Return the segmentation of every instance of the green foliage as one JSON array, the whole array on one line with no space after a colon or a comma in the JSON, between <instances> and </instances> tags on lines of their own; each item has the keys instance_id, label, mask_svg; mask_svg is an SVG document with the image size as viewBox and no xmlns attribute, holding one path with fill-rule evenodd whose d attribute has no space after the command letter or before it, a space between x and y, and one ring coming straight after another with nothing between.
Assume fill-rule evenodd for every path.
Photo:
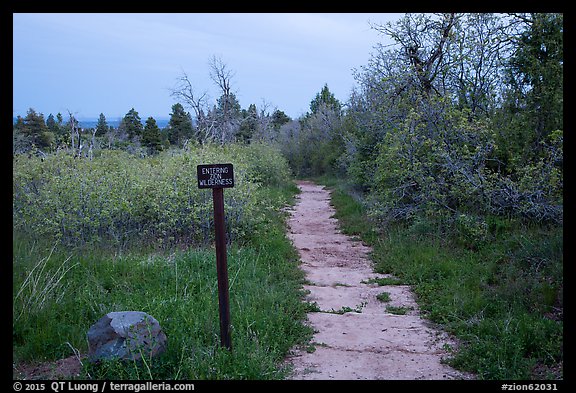
<instances>
[{"instance_id":1,"label":"green foliage","mask_svg":"<svg viewBox=\"0 0 576 393\"><path fill-rule=\"evenodd\" d=\"M160 130L156 123L156 121L153 117L149 117L146 122L142 136L142 145L148 148L149 154L156 154L162 150L162 146L161 135Z\"/></svg>"},{"instance_id":2,"label":"green foliage","mask_svg":"<svg viewBox=\"0 0 576 393\"><path fill-rule=\"evenodd\" d=\"M277 124L284 124L278 128L278 135L276 140L294 173L299 177L308 177L339 173L339 159L342 154L344 142L341 133L342 111L340 103L329 90L326 84L310 104L311 111L296 121L291 121L286 117L276 111L273 116L274 125L275 129Z\"/></svg>"},{"instance_id":3,"label":"green foliage","mask_svg":"<svg viewBox=\"0 0 576 393\"><path fill-rule=\"evenodd\" d=\"M43 113L37 113L33 108L29 108L24 118L18 116L16 123L13 128L13 151L16 153L28 152L36 149L40 149L46 152L50 151L55 141L55 122L53 117L48 120L49 127L45 121Z\"/></svg>"},{"instance_id":4,"label":"green foliage","mask_svg":"<svg viewBox=\"0 0 576 393\"><path fill-rule=\"evenodd\" d=\"M528 27L520 34L518 48L509 62L508 72L513 96L519 98L515 104L520 111L521 125L534 133L528 138L524 153L533 156L530 150L535 149L552 131L563 128L563 15L554 13L534 13L527 17Z\"/></svg>"},{"instance_id":5,"label":"green foliage","mask_svg":"<svg viewBox=\"0 0 576 393\"><path fill-rule=\"evenodd\" d=\"M262 185L282 185L290 182L288 166L278 151L265 145L256 144L248 146L206 146L177 154L165 152L153 157L139 158L122 151L103 150L91 160L76 159L64 152L48 156L44 159L15 156L13 163L13 223L15 231L21 231L34 238L58 239L71 246L106 243L118 248L133 242L165 248L178 243L191 245L208 243L213 235L211 193L197 188L196 167L200 163L233 162L235 170L235 187L226 191L226 216L229 241L247 241L253 235L254 227L264 219L262 212L265 208L257 198Z\"/></svg>"},{"instance_id":6,"label":"green foliage","mask_svg":"<svg viewBox=\"0 0 576 393\"><path fill-rule=\"evenodd\" d=\"M332 192L333 202L345 232L359 235L374 248L372 255L377 272L393 275L413 287L422 313L454 335L461 342L449 362L452 366L475 373L480 379L561 379L563 358L563 232L561 227L542 228L534 225L526 226L519 220L512 220L496 216L458 216L455 223L418 217L412 225L393 224L380 236L371 236L376 224L368 218L362 205L351 197ZM442 225L456 225L458 231L442 229ZM407 312L389 307L388 312ZM353 228L363 217L364 225Z\"/></svg>"},{"instance_id":7,"label":"green foliage","mask_svg":"<svg viewBox=\"0 0 576 393\"><path fill-rule=\"evenodd\" d=\"M379 301L384 302L389 302L391 301L390 294L389 292L383 292L379 294L376 297Z\"/></svg>"},{"instance_id":8,"label":"green foliage","mask_svg":"<svg viewBox=\"0 0 576 393\"><path fill-rule=\"evenodd\" d=\"M100 113L96 128L96 132L95 135L98 136L102 136L106 134L109 130L108 124L107 124L105 115L102 113Z\"/></svg>"},{"instance_id":9,"label":"green foliage","mask_svg":"<svg viewBox=\"0 0 576 393\"><path fill-rule=\"evenodd\" d=\"M121 123L119 127L121 131L127 133L128 139L133 140L141 136L143 131L143 126L141 120L137 111L132 107L123 118Z\"/></svg>"},{"instance_id":10,"label":"green foliage","mask_svg":"<svg viewBox=\"0 0 576 393\"><path fill-rule=\"evenodd\" d=\"M42 242L31 242L25 238L17 238L14 242L13 287L14 309L13 343L14 361L54 360L70 356L70 345L82 352L87 353L86 331L100 318L110 311L141 310L153 315L160 323L168 338L167 351L159 357L138 363L108 362L98 365L85 364L83 372L96 379L280 379L287 373L282 363L290 348L311 338L312 329L304 325L306 307L301 289L303 274L297 263L297 254L285 236L283 223L277 212L279 199L269 199L266 192L260 195L268 221L257 232L261 235L249 245L241 248L233 246L228 249L228 262L233 352L219 348L218 293L213 251L209 249L172 250L166 253L127 252L113 255L105 250L73 251L61 246L52 251ZM41 277L63 276L48 294L41 307L27 307L25 313L19 314L21 302L31 285L27 284L39 275L40 268L43 272ZM37 292L41 293L42 285L36 285ZM291 196L283 191L284 198ZM48 282L35 279L39 283Z\"/></svg>"},{"instance_id":11,"label":"green foliage","mask_svg":"<svg viewBox=\"0 0 576 393\"><path fill-rule=\"evenodd\" d=\"M50 113L46 120L46 125L49 131L55 134L57 134L61 131L59 131L59 126L56 122L55 118L54 118L53 114Z\"/></svg>"},{"instance_id":12,"label":"green foliage","mask_svg":"<svg viewBox=\"0 0 576 393\"><path fill-rule=\"evenodd\" d=\"M396 48L377 47L369 63L355 74L360 87L351 95L340 133L343 146L337 162L356 186L368 192L372 214L383 227L393 222L439 221L444 226L463 231L463 240L473 244L482 237L477 226L486 215L521 218L528 222L561 224L563 220L563 162L562 131L563 20L561 14L516 14L506 19L490 14L409 14L396 23L374 27L398 44ZM477 221L463 224L463 216Z\"/></svg>"},{"instance_id":13,"label":"green foliage","mask_svg":"<svg viewBox=\"0 0 576 393\"><path fill-rule=\"evenodd\" d=\"M292 347L312 338L312 329L303 324L307 308L301 288L305 276L298 266L298 255L285 235L284 209L298 190L291 181L289 168L278 150L264 144L215 146L207 145L185 151L163 152L155 156L140 158L123 151L101 151L91 161L73 157L64 153L48 155L44 160L19 156L14 161L13 355L16 363L59 359L70 356L71 347L87 353L86 330L105 313L124 310L143 310L158 319L168 337L168 348L162 356L139 363L105 362L99 365L85 365L82 375L98 379L282 379L286 373L283 361ZM235 170L235 187L224 192L228 241L228 263L233 352L220 349L217 284L213 250L206 246L211 239L212 200L210 190L198 190L196 180L196 164L232 162Z\"/></svg>"},{"instance_id":14,"label":"green foliage","mask_svg":"<svg viewBox=\"0 0 576 393\"><path fill-rule=\"evenodd\" d=\"M375 160L376 169L371 187L373 204L372 214L385 221L393 221L413 219L420 214L429 215L448 214L460 211L482 211L485 207L485 191L488 175L485 170L485 163L494 147L490 132L482 122L477 121L469 122L465 111L451 110L445 106L443 99L436 102L425 101L411 111L403 125L394 131L387 133L379 147L380 151Z\"/></svg>"},{"instance_id":15,"label":"green foliage","mask_svg":"<svg viewBox=\"0 0 576 393\"><path fill-rule=\"evenodd\" d=\"M274 131L278 131L282 125L287 123L291 120L289 116L284 112L278 109L277 109L273 112L272 117L272 124Z\"/></svg>"},{"instance_id":16,"label":"green foliage","mask_svg":"<svg viewBox=\"0 0 576 393\"><path fill-rule=\"evenodd\" d=\"M168 130L168 139L172 145L182 147L186 140L193 138L193 130L192 121L189 113L185 111L181 103L177 103L172 106L172 111L170 115Z\"/></svg>"},{"instance_id":17,"label":"green foliage","mask_svg":"<svg viewBox=\"0 0 576 393\"><path fill-rule=\"evenodd\" d=\"M336 99L334 95L329 89L327 84L325 84L322 89L315 97L310 104L310 110L312 114L316 114L320 110L323 105L328 108L334 112L340 114L342 104Z\"/></svg>"},{"instance_id":18,"label":"green foliage","mask_svg":"<svg viewBox=\"0 0 576 393\"><path fill-rule=\"evenodd\" d=\"M242 119L238 130L236 134L236 139L240 142L249 143L253 136L258 130L258 115L256 107L254 104L251 104L247 110L242 110Z\"/></svg>"}]
</instances>

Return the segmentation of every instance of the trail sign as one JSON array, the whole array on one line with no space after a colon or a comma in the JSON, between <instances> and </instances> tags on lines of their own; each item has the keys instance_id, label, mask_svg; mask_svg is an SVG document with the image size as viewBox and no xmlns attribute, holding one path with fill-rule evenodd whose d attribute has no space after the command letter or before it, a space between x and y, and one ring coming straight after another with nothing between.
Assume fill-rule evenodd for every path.
<instances>
[{"instance_id":1,"label":"trail sign","mask_svg":"<svg viewBox=\"0 0 576 393\"><path fill-rule=\"evenodd\" d=\"M224 211L223 188L229 188L234 187L233 164L211 164L209 165L197 165L198 188L202 189L211 188L213 192L213 209L215 234L216 264L218 285L219 303L221 345L230 350L232 349L231 340L229 301L226 242L224 216Z\"/></svg>"},{"instance_id":2,"label":"trail sign","mask_svg":"<svg viewBox=\"0 0 576 393\"><path fill-rule=\"evenodd\" d=\"M200 189L211 188L230 188L234 187L233 164L212 164L210 165L198 165L197 170L198 186Z\"/></svg>"}]
</instances>

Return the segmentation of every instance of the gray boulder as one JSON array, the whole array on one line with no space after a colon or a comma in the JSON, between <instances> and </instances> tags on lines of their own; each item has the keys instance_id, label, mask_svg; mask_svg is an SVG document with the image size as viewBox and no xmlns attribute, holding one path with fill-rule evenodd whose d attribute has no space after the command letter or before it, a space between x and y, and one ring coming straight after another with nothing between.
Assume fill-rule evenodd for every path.
<instances>
[{"instance_id":1,"label":"gray boulder","mask_svg":"<svg viewBox=\"0 0 576 393\"><path fill-rule=\"evenodd\" d=\"M136 311L124 311L120 312L111 312L105 315L92 326L87 333L89 348L89 360L93 362L101 360L138 360L144 357L156 356L163 352L166 348L167 339L158 321L147 313Z\"/></svg>"}]
</instances>

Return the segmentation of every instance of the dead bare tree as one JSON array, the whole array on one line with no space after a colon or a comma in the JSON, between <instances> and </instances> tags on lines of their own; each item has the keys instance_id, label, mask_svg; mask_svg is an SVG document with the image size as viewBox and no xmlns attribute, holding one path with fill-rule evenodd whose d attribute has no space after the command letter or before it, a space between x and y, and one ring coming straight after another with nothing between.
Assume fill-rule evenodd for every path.
<instances>
[{"instance_id":1,"label":"dead bare tree","mask_svg":"<svg viewBox=\"0 0 576 393\"><path fill-rule=\"evenodd\" d=\"M207 118L206 113L208 97L208 93L205 91L199 94L195 90L187 74L183 70L181 75L178 80L176 87L172 89L171 95L182 102L187 106L193 110L196 117L196 127L197 139L202 142L207 139L211 139L213 128L213 123Z\"/></svg>"},{"instance_id":2,"label":"dead bare tree","mask_svg":"<svg viewBox=\"0 0 576 393\"><path fill-rule=\"evenodd\" d=\"M227 141L232 139L235 133L235 126L233 117L231 113L231 103L232 99L231 80L235 74L220 57L214 55L210 58L209 63L210 70L209 73L211 79L220 90L222 103L222 108L221 118L218 127L220 143L223 144Z\"/></svg>"},{"instance_id":3,"label":"dead bare tree","mask_svg":"<svg viewBox=\"0 0 576 393\"><path fill-rule=\"evenodd\" d=\"M69 115L69 120L71 136L71 150L74 156L80 156L83 145L81 144L80 131L78 124L78 122L70 110L67 110ZM76 149L79 151L76 153ZM77 147L76 144L76 139L77 141Z\"/></svg>"},{"instance_id":4,"label":"dead bare tree","mask_svg":"<svg viewBox=\"0 0 576 393\"><path fill-rule=\"evenodd\" d=\"M171 95L193 110L196 117L196 126L197 138L200 142L211 141L217 141L222 144L227 142L233 140L236 130L239 126L239 121L234 115L234 102L237 102L232 89L231 81L235 74L221 58L217 56L213 56L208 60L209 72L209 77L219 89L218 109L215 104L211 109L208 102L209 97L207 92L198 93L188 75L182 70L182 75L178 78L176 86L171 91Z\"/></svg>"},{"instance_id":5,"label":"dead bare tree","mask_svg":"<svg viewBox=\"0 0 576 393\"><path fill-rule=\"evenodd\" d=\"M272 119L271 115L277 108L263 98L262 97L257 119L258 123L257 130L257 135L253 136L253 139L258 140L265 141L269 141L273 140L275 136L271 132L271 128Z\"/></svg>"},{"instance_id":6,"label":"dead bare tree","mask_svg":"<svg viewBox=\"0 0 576 393\"><path fill-rule=\"evenodd\" d=\"M95 140L96 128L94 128L93 127L91 140L89 145L88 156L89 160L92 160L93 156L93 151L95 144Z\"/></svg>"}]
</instances>

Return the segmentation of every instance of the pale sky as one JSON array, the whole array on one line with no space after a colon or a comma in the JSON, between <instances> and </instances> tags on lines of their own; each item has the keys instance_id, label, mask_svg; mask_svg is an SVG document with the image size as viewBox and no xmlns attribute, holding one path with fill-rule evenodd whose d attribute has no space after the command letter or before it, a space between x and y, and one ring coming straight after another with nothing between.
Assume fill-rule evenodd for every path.
<instances>
[{"instance_id":1,"label":"pale sky","mask_svg":"<svg viewBox=\"0 0 576 393\"><path fill-rule=\"evenodd\" d=\"M214 55L219 56L235 74L232 80L232 88L244 109L253 103L260 108L263 101L283 111L294 119L308 111L310 102L326 83L341 103L347 101L354 83L352 69L366 65L375 44L388 39L370 28L369 22L379 24L399 19L403 14L361 13L193 13L189 14L149 13L138 14L74 13L15 13L13 17L13 116L24 116L30 107L46 116L60 112L66 116L69 110L79 118L96 117L103 112L108 119L121 118L134 106L142 119L152 116L159 118L168 118L175 100L170 93L182 71L186 72L197 91L208 91L213 103L218 97L218 91L209 78L208 60Z\"/></svg>"}]
</instances>

